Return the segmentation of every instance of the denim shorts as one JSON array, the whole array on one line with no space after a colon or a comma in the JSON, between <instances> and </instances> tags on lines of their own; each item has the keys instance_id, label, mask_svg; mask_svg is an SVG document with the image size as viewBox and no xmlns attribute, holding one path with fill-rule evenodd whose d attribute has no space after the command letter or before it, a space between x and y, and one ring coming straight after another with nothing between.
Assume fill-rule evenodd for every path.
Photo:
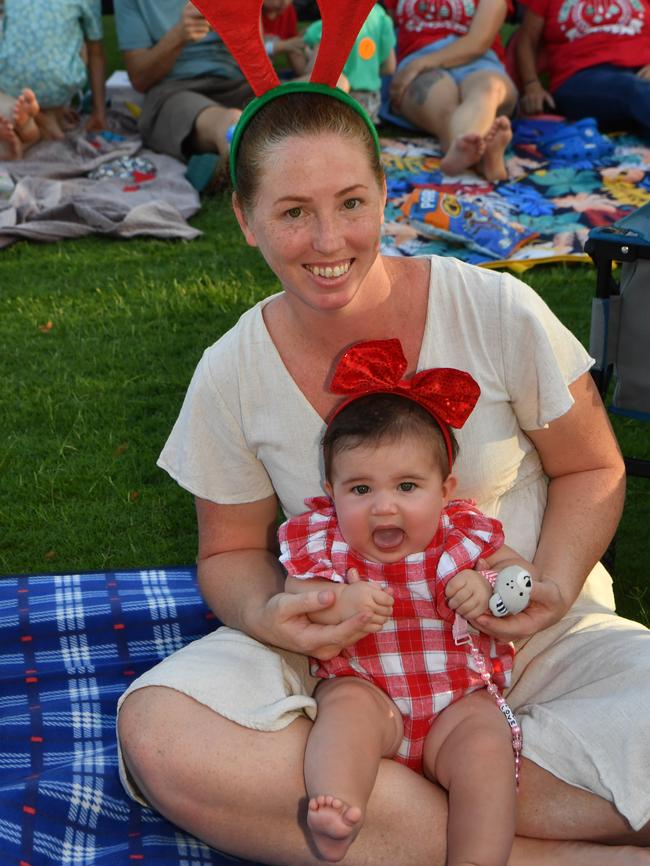
<instances>
[{"instance_id":1,"label":"denim shorts","mask_svg":"<svg viewBox=\"0 0 650 866\"><path fill-rule=\"evenodd\" d=\"M493 49L489 49L484 54L469 63L449 68L441 67L455 82L459 86L467 76L479 71L491 71L507 77L507 72ZM397 71L407 66L413 60L435 52L456 41L459 37L451 35L434 42L414 52L406 57L398 64Z\"/></svg>"}]
</instances>

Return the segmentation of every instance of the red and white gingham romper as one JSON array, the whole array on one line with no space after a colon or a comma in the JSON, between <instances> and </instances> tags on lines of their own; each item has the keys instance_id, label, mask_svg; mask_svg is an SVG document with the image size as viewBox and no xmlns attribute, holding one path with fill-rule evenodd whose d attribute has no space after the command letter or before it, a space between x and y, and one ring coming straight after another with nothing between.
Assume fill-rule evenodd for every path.
<instances>
[{"instance_id":1,"label":"red and white gingham romper","mask_svg":"<svg viewBox=\"0 0 650 866\"><path fill-rule=\"evenodd\" d=\"M394 588L393 616L379 633L368 635L329 661L312 660L312 674L324 678L350 676L362 678L376 685L391 697L403 716L405 735L394 758L421 773L424 741L436 716L455 700L485 686L467 644L457 646L451 633L456 614L447 605L444 589L447 582L461 570L475 567L478 559L492 554L504 544L504 535L500 522L485 516L470 501L454 500L443 511L437 532L425 551L410 555L400 562L384 564L367 561L351 550L341 535L332 501L325 496L304 500L309 511L285 522L280 528L281 561L290 575L300 579L320 578L343 583L349 568L356 568L362 578ZM509 686L513 655L512 647L480 633L473 635L473 643L484 656L493 682L501 689Z\"/></svg>"}]
</instances>

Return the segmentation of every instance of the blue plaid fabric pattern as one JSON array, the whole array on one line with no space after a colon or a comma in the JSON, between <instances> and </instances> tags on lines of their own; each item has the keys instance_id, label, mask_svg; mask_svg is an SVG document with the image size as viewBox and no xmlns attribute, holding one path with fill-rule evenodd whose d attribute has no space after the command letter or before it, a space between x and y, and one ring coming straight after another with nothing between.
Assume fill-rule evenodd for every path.
<instances>
[{"instance_id":1,"label":"blue plaid fabric pattern","mask_svg":"<svg viewBox=\"0 0 650 866\"><path fill-rule=\"evenodd\" d=\"M163 819L160 815L129 800L118 779L115 731L116 700L132 680L166 656L220 625L199 596L195 569L170 569L45 576L20 576L0 579L0 863L18 866L134 866L152 864L163 866L232 866L245 861L216 852Z\"/></svg>"}]
</instances>

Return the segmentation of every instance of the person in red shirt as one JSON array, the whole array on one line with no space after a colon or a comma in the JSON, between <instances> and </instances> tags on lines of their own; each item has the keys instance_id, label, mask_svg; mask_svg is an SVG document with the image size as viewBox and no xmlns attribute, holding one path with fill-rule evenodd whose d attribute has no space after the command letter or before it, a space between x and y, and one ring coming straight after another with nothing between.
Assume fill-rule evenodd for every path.
<instances>
[{"instance_id":1,"label":"person in red shirt","mask_svg":"<svg viewBox=\"0 0 650 866\"><path fill-rule=\"evenodd\" d=\"M302 39L298 34L296 10L291 0L264 0L262 7L262 31L267 52L272 58L281 53L285 52L290 66L294 73L299 76L305 74L307 65L307 60Z\"/></svg>"},{"instance_id":2,"label":"person in red shirt","mask_svg":"<svg viewBox=\"0 0 650 866\"><path fill-rule=\"evenodd\" d=\"M517 92L503 65L504 56L498 33L508 11L508 0L468 0L462 3L457 0L387 0L386 7L392 14L398 30L398 68L391 85L391 100L393 109L415 125L439 138L444 154L440 167L446 174L457 175L472 167L491 182L508 178L503 154L512 136L508 117L516 104Z\"/></svg>"},{"instance_id":3,"label":"person in red shirt","mask_svg":"<svg viewBox=\"0 0 650 866\"><path fill-rule=\"evenodd\" d=\"M540 113L546 105L572 120L594 116L602 130L618 129L639 131L650 137L650 3L646 0L574 0L570 4L559 0L525 0L526 9L518 32L516 50L517 62L523 90L522 108L526 114ZM545 50L549 79L549 90L545 89L539 79L536 58L542 45Z\"/></svg>"}]
</instances>

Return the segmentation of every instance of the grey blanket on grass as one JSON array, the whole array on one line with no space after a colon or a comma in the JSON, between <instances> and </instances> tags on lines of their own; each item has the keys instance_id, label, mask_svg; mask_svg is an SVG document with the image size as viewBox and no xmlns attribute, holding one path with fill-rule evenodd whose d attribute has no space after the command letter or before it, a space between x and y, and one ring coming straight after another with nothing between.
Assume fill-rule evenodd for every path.
<instances>
[{"instance_id":1,"label":"grey blanket on grass","mask_svg":"<svg viewBox=\"0 0 650 866\"><path fill-rule=\"evenodd\" d=\"M143 237L193 239L202 233L185 222L200 209L198 193L184 177L185 166L173 158L143 149L141 139L129 127L129 120L116 113L110 113L111 132L107 134L90 134L80 130L69 134L61 141L44 141L32 146L21 160L0 162L0 177L4 174L4 192L0 192L0 250L21 238L47 242L96 234L120 238Z\"/></svg>"}]
</instances>

